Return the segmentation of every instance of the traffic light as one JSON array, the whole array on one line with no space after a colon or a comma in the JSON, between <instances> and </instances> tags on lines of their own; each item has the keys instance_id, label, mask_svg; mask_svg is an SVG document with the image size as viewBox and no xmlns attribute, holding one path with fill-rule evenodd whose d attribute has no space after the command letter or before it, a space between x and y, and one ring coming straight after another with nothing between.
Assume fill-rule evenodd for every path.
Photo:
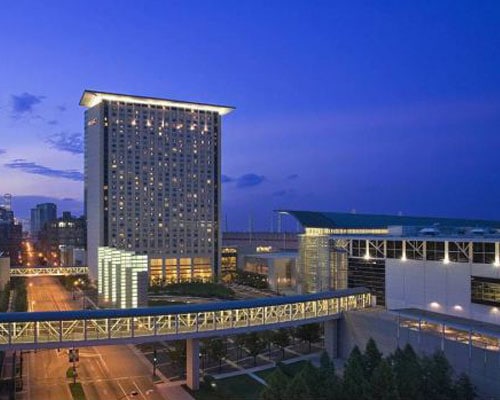
<instances>
[{"instance_id":1,"label":"traffic light","mask_svg":"<svg viewBox=\"0 0 500 400\"><path fill-rule=\"evenodd\" d=\"M153 358L153 363L156 364L158 363L157 355L157 351L158 350L154 349Z\"/></svg>"},{"instance_id":2,"label":"traffic light","mask_svg":"<svg viewBox=\"0 0 500 400\"><path fill-rule=\"evenodd\" d=\"M69 358L69 362L78 362L79 360L79 349L70 349L68 353Z\"/></svg>"}]
</instances>

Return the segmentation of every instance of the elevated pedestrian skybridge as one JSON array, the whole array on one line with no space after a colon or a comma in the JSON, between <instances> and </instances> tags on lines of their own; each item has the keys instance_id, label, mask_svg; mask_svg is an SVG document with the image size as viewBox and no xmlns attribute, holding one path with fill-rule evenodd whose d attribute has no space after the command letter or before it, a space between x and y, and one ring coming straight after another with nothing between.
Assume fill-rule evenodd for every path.
<instances>
[{"instance_id":1,"label":"elevated pedestrian skybridge","mask_svg":"<svg viewBox=\"0 0 500 400\"><path fill-rule=\"evenodd\" d=\"M74 275L84 275L88 274L88 266L78 266L76 267L14 267L10 269L10 277L23 277L46 276L51 276Z\"/></svg>"},{"instance_id":2,"label":"elevated pedestrian skybridge","mask_svg":"<svg viewBox=\"0 0 500 400\"><path fill-rule=\"evenodd\" d=\"M303 325L310 323L338 319L344 311L357 310L371 306L371 296L367 289L356 288L314 294L189 305L128 309L88 310L74 311L7 313L0 314L0 350L78 347L87 346L192 339L238 334L277 328Z\"/></svg>"}]
</instances>

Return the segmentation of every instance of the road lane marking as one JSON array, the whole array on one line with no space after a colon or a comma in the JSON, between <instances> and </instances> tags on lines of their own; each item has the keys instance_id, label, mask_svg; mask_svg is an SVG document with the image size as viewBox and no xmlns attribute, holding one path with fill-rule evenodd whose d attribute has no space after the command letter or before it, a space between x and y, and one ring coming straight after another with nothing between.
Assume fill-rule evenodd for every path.
<instances>
[{"instance_id":1,"label":"road lane marking","mask_svg":"<svg viewBox=\"0 0 500 400\"><path fill-rule=\"evenodd\" d=\"M128 393L126 392L125 391L121 384L118 382L116 382L123 393L126 399L127 396L128 398Z\"/></svg>"},{"instance_id":2,"label":"road lane marking","mask_svg":"<svg viewBox=\"0 0 500 400\"><path fill-rule=\"evenodd\" d=\"M141 389L140 389L135 380L132 381L134 386L135 386L137 390L141 395L143 399L147 400Z\"/></svg>"}]
</instances>

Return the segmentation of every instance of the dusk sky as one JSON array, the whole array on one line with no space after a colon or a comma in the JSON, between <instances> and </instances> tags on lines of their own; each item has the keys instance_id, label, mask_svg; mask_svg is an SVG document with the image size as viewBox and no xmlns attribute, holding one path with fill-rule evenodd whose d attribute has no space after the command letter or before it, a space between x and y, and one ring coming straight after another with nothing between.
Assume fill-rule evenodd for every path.
<instances>
[{"instance_id":1,"label":"dusk sky","mask_svg":"<svg viewBox=\"0 0 500 400\"><path fill-rule=\"evenodd\" d=\"M270 229L273 208L371 213L468 217L500 219L500 134L500 2L496 1L153 1L86 1L4 1L0 7L1 44L0 81L0 193L13 193L16 216L27 217L32 206L41 201L56 201L60 212L67 209L79 214L83 211L83 108L78 105L83 89L88 89L232 105L237 109L223 120L223 207L230 230L247 229L249 214L253 215L255 229Z\"/></svg>"}]
</instances>

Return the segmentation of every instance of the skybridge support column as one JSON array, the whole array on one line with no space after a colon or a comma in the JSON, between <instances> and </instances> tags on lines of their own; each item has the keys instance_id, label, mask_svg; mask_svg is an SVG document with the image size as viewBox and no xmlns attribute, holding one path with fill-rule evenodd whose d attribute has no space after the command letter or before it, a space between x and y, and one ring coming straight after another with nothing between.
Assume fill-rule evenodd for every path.
<instances>
[{"instance_id":1,"label":"skybridge support column","mask_svg":"<svg viewBox=\"0 0 500 400\"><path fill-rule=\"evenodd\" d=\"M192 390L199 390L199 365L200 361L199 352L199 339L186 339L186 383L188 387Z\"/></svg>"},{"instance_id":2,"label":"skybridge support column","mask_svg":"<svg viewBox=\"0 0 500 400\"><path fill-rule=\"evenodd\" d=\"M338 320L334 319L335 320L329 320L324 322L324 343L325 349L331 359L339 358L339 350L338 352L339 347Z\"/></svg>"}]
</instances>

